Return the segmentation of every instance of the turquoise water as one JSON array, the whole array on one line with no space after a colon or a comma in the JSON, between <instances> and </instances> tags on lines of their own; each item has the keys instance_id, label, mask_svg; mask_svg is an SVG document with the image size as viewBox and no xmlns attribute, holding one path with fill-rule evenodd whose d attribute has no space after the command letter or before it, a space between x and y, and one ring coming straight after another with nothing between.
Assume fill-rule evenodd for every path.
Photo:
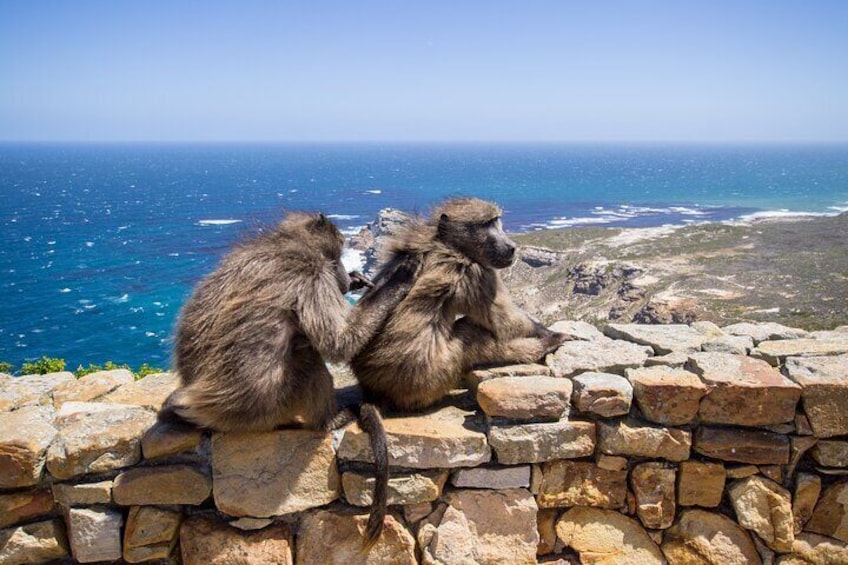
<instances>
[{"instance_id":1,"label":"turquoise water","mask_svg":"<svg viewBox=\"0 0 848 565\"><path fill-rule=\"evenodd\" d=\"M231 242L277 220L287 209L320 210L331 215L345 231L352 234L387 206L422 213L445 196L472 195L496 201L505 209L504 225L511 231L587 225L640 227L731 219L753 214L779 214L783 211L832 214L848 209L848 146L738 146L399 145L0 145L0 221L3 227L0 251L0 360L16 364L45 355L65 358L72 367L111 360L136 366L144 362L168 366L175 317L195 282L212 268Z\"/></svg>"}]
</instances>

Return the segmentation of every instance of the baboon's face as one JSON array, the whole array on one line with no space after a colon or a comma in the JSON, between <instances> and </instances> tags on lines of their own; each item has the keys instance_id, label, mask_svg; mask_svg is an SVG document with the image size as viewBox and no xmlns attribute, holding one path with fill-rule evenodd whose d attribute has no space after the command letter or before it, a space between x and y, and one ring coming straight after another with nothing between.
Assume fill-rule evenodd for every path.
<instances>
[{"instance_id":1,"label":"baboon's face","mask_svg":"<svg viewBox=\"0 0 848 565\"><path fill-rule=\"evenodd\" d=\"M515 260L516 245L506 234L503 230L500 217L494 217L482 223L452 223L444 216L440 222L440 234L445 241L460 251L472 260L480 264L491 268L500 269L510 266Z\"/></svg>"}]
</instances>

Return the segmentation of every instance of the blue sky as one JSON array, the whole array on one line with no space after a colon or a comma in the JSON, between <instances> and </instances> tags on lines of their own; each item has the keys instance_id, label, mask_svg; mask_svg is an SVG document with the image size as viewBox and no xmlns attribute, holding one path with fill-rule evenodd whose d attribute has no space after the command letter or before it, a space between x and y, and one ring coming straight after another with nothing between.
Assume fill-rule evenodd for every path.
<instances>
[{"instance_id":1,"label":"blue sky","mask_svg":"<svg viewBox=\"0 0 848 565\"><path fill-rule=\"evenodd\" d=\"M169 141L581 141L792 142L848 141L848 2L842 1L541 1L296 1L187 2L183 1L0 0L0 140Z\"/></svg>"}]
</instances>

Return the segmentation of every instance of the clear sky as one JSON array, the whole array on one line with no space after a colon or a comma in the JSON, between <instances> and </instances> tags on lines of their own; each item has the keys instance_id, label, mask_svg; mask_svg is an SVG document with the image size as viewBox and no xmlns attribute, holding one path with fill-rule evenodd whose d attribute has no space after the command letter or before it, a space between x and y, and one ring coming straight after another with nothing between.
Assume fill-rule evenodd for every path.
<instances>
[{"instance_id":1,"label":"clear sky","mask_svg":"<svg viewBox=\"0 0 848 565\"><path fill-rule=\"evenodd\" d=\"M310 141L848 141L848 0L570 1L565 0L407 1L330 0L260 1L0 0L0 140Z\"/></svg>"}]
</instances>

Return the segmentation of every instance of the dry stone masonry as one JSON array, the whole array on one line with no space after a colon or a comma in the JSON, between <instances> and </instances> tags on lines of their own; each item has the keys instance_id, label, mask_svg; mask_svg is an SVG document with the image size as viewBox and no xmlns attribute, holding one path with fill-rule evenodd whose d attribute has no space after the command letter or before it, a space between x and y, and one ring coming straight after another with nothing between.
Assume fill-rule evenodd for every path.
<instances>
[{"instance_id":1,"label":"dry stone masonry","mask_svg":"<svg viewBox=\"0 0 848 565\"><path fill-rule=\"evenodd\" d=\"M422 413L388 415L385 422L390 453L389 510L383 535L368 555L359 552L374 484L368 438L355 424L331 434L292 429L244 435L168 429L155 424L155 411L177 382L173 374L163 373L135 381L126 370L106 371L76 379L69 373L15 377L0 374L0 563L134 563L427 564L582 563L587 564L848 565L848 327L813 333L772 324L609 325L602 331L582 322L558 322L554 328L572 339L541 363L476 370L465 377L464 386L439 406Z\"/></svg>"}]
</instances>

